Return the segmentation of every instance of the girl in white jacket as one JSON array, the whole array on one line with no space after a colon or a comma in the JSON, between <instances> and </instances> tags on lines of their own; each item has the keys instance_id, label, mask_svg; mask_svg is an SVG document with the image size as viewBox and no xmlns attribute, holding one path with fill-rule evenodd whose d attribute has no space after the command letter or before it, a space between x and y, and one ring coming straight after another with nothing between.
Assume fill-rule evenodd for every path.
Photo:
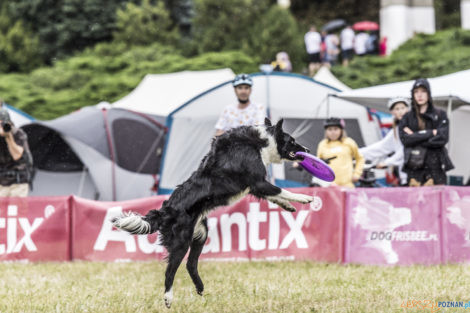
<instances>
[{"instance_id":1,"label":"girl in white jacket","mask_svg":"<svg viewBox=\"0 0 470 313\"><path fill-rule=\"evenodd\" d=\"M409 99L401 97L392 98L388 103L388 107L394 118L393 128L387 134L383 139L369 146L360 149L360 153L364 156L365 159L373 161L385 158L384 160L376 165L377 168L384 168L392 166L399 166L400 183L403 185L407 183L407 175L402 170L404 159L404 149L399 137L398 130L398 126L400 119L409 111ZM389 155L393 153L390 157Z\"/></svg>"}]
</instances>

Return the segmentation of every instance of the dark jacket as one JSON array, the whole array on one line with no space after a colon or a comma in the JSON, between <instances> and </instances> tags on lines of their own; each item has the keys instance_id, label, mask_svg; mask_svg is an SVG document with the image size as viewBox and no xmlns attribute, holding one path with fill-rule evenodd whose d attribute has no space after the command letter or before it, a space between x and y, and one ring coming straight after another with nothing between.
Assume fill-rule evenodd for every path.
<instances>
[{"instance_id":1,"label":"dark jacket","mask_svg":"<svg viewBox=\"0 0 470 313\"><path fill-rule=\"evenodd\" d=\"M418 120L414 109L410 110L407 114L406 113L400 122L399 129L400 139L404 146L404 166L403 171L408 172L412 171L406 166L410 157L412 148L418 146L422 146L427 148L429 156L434 156L439 159L441 168L445 171L453 169L454 167L448 155L447 149L445 147L449 139L449 121L446 112L433 106L431 101L426 112L421 115L426 125L425 130L419 130ZM410 135L403 131L406 126L414 132ZM437 129L437 135L433 136L433 129ZM426 157L425 162L430 158Z\"/></svg>"}]
</instances>

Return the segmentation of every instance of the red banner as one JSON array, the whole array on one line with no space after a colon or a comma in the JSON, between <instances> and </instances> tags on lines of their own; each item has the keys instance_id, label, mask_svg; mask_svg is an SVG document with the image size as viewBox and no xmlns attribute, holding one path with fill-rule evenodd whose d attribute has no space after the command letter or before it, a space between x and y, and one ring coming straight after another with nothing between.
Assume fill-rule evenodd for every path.
<instances>
[{"instance_id":1,"label":"red banner","mask_svg":"<svg viewBox=\"0 0 470 313\"><path fill-rule=\"evenodd\" d=\"M65 261L70 260L70 242L69 238L70 230L70 224L69 207L70 197L31 197L27 198L0 198L0 260L5 261L9 260L22 261Z\"/></svg>"},{"instance_id":2,"label":"red banner","mask_svg":"<svg viewBox=\"0 0 470 313\"><path fill-rule=\"evenodd\" d=\"M233 206L220 208L211 213L208 220L209 228L208 240L203 250L202 259L254 260L259 259L305 259L329 262L340 262L342 254L343 204L343 194L338 188L304 188L292 190L293 192L308 194L314 196L314 202L304 205L296 203L291 203L298 209L295 213L288 212L271 203L248 196Z\"/></svg>"},{"instance_id":3,"label":"red banner","mask_svg":"<svg viewBox=\"0 0 470 313\"><path fill-rule=\"evenodd\" d=\"M150 209L159 209L167 196L160 196L156 197L120 202L100 202L74 197L72 212L73 229L72 234L72 243L73 248L72 255L73 259L100 261L154 260L158 259L162 259L166 251L162 246L157 244L157 234L143 235L135 236L123 231L118 230L112 226L110 220L114 217L119 215L123 212L132 211L145 215Z\"/></svg>"}]
</instances>

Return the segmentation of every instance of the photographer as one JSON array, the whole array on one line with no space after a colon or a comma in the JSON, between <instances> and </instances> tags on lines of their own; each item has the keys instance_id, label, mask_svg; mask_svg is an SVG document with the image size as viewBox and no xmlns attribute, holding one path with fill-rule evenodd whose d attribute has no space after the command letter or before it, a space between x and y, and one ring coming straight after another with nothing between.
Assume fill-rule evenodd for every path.
<instances>
[{"instance_id":1,"label":"photographer","mask_svg":"<svg viewBox=\"0 0 470 313\"><path fill-rule=\"evenodd\" d=\"M6 109L0 109L0 197L25 197L28 195L32 169L32 157L28 145L26 133L14 126Z\"/></svg>"}]
</instances>

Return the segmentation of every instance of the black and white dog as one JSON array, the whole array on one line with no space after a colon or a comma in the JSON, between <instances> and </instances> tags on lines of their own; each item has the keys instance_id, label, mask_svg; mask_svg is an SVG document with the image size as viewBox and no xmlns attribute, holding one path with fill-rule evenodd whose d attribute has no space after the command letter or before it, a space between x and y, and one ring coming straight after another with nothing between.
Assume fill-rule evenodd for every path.
<instances>
[{"instance_id":1,"label":"black and white dog","mask_svg":"<svg viewBox=\"0 0 470 313\"><path fill-rule=\"evenodd\" d=\"M294 138L282 130L282 118L274 127L266 117L265 126L243 126L233 129L214 139L209 152L203 159L198 169L183 183L176 188L168 200L164 201L161 210L151 210L143 217L134 213L125 214L112 220L114 226L133 234L148 234L160 231L161 241L168 251L168 264L165 275L165 293L164 298L166 306L170 308L173 296L172 287L176 272L189 248L190 252L187 262L187 270L195 285L198 294L202 295L204 287L197 270L198 260L206 240L208 232L207 221L207 214L219 206L225 206L233 203L249 193L259 198L266 199L291 212L296 210L288 201L308 203L314 200L311 196L289 192L273 185L266 180L267 174L266 166L271 163L279 163L283 160L296 160L295 153L299 151L308 152L307 148L295 142Z\"/></svg>"}]
</instances>

